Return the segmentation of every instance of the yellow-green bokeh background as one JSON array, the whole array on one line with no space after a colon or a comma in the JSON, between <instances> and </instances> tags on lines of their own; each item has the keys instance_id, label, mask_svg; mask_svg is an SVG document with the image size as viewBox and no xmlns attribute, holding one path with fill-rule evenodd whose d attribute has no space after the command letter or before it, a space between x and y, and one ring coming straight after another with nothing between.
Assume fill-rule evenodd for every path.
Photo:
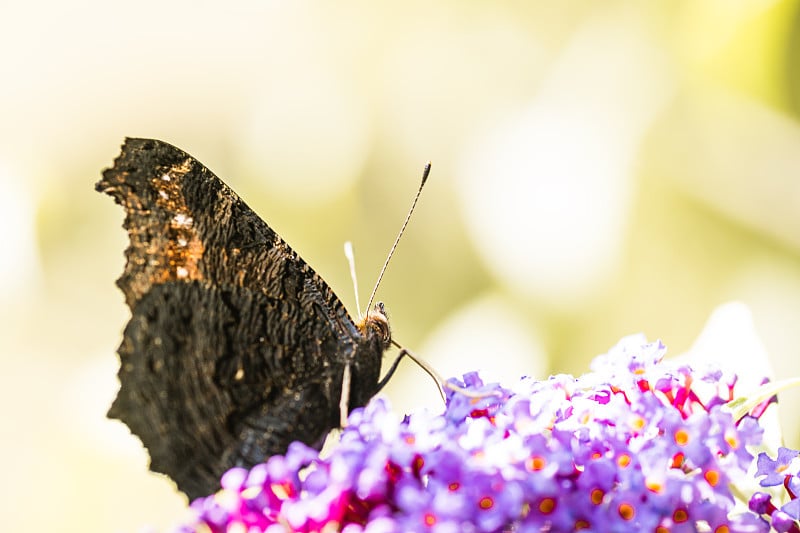
<instances>
[{"instance_id":1,"label":"yellow-green bokeh background","mask_svg":"<svg viewBox=\"0 0 800 533\"><path fill-rule=\"evenodd\" d=\"M177 521L184 503L165 479L147 474L145 453L122 425L103 418L117 386L115 350L129 313L113 282L123 268L122 210L92 189L102 169L110 165L124 136L154 137L173 143L200 159L228 183L328 281L352 310L355 304L341 243L353 240L364 300L403 217L426 159L434 162L430 184L379 292L391 311L396 337L448 374L479 368L498 379L586 370L588 361L625 335L639 331L664 341L675 354L688 350L715 306L734 299L748 304L776 375L800 375L800 4L796 1L447 1L443 2L295 1L52 2L0 3L0 299L0 407L2 415L0 513L3 531L132 532L149 523L163 529ZM436 402L432 387L420 370L406 366L386 393L401 410ZM800 444L795 409L800 397L788 394L784 401L787 443ZM768 372L768 365L754 358L749 373Z\"/></svg>"}]
</instances>

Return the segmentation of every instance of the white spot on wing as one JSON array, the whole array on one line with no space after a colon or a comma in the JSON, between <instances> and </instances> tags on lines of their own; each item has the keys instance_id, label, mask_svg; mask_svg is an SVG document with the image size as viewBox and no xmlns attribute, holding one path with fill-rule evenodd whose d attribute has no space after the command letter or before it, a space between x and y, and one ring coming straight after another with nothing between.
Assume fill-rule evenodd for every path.
<instances>
[{"instance_id":1,"label":"white spot on wing","mask_svg":"<svg viewBox=\"0 0 800 533\"><path fill-rule=\"evenodd\" d=\"M193 218L183 213L177 213L173 218L173 223L177 226L190 227L193 223Z\"/></svg>"}]
</instances>

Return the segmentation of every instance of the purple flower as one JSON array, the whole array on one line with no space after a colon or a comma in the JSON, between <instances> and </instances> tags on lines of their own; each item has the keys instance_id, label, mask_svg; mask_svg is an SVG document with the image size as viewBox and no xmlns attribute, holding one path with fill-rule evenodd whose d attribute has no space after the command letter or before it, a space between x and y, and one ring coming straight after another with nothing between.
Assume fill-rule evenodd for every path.
<instances>
[{"instance_id":1,"label":"purple flower","mask_svg":"<svg viewBox=\"0 0 800 533\"><path fill-rule=\"evenodd\" d=\"M756 477L765 476L760 482L761 486L767 487L784 486L786 503L782 505L774 503L772 496L758 491L750 498L749 507L752 511L768 518L774 531L800 533L800 480L796 458L800 455L799 451L780 447L776 459L771 459L765 452L758 455Z\"/></svg>"},{"instance_id":2,"label":"purple flower","mask_svg":"<svg viewBox=\"0 0 800 533\"><path fill-rule=\"evenodd\" d=\"M779 510L763 497L752 499L748 510L734 512L734 498L729 488L731 480L744 476L753 458L745 447L761 443L761 429L754 417L735 420L721 407L732 398L735 379L718 371L699 373L687 366L674 366L663 361L665 349L661 342L648 343L640 337L629 337L592 364L593 372L577 378L559 374L541 382L525 377L508 390L497 384L484 384L475 372L450 382L468 391L448 390L447 408L440 414L421 412L403 418L392 413L381 397L353 412L331 456L322 459L309 447L293 443L288 452L250 470L234 469L224 475L221 492L191 504L196 518L180 532L343 531L347 533L557 531L626 531L687 532L705 528L711 531L766 532L771 527L786 527L798 514L796 499ZM776 461L759 457L759 473L771 481L790 454L784 451Z\"/></svg>"},{"instance_id":3,"label":"purple flower","mask_svg":"<svg viewBox=\"0 0 800 533\"><path fill-rule=\"evenodd\" d=\"M763 487L779 485L783 484L784 480L787 476L792 474L789 469L794 458L800 455L800 452L783 447L779 447L777 459L773 460L765 453L760 453L757 459L757 469L756 476L766 475L766 477L759 482ZM798 474L795 469L794 474Z\"/></svg>"}]
</instances>

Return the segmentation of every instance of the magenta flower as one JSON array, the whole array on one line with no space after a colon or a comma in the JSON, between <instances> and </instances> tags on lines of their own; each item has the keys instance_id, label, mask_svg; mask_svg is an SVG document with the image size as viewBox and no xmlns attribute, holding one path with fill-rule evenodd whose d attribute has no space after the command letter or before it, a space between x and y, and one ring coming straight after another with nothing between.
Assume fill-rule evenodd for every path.
<instances>
[{"instance_id":1,"label":"magenta flower","mask_svg":"<svg viewBox=\"0 0 800 533\"><path fill-rule=\"evenodd\" d=\"M402 418L391 412L385 399L378 398L352 413L331 456L321 458L317 451L295 442L286 453L248 471L234 468L223 477L220 492L192 503L195 519L177 530L184 533L328 531L383 533L414 531L438 532L573 531L579 530L676 532L705 530L719 532L765 532L780 527L779 531L797 531L796 499L779 509L767 498L754 496L749 508L736 509L730 483L744 476L753 459L746 447L761 444L762 431L756 418L747 415L737 421L723 406L733 398L735 378L717 371L703 372L662 362L665 346L628 338L592 364L593 372L577 378L561 374L542 381L524 378L510 389L484 382L474 372L450 383L471 393L450 390L443 414L423 412ZM759 474L771 483L782 465L798 454L783 450L776 461L759 457Z\"/></svg>"}]
</instances>

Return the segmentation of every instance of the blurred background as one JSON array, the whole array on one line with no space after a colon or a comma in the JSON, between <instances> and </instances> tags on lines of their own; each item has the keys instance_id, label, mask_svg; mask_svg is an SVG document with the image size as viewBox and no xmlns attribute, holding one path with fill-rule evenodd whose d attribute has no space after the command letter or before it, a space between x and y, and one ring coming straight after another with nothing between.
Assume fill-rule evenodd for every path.
<instances>
[{"instance_id":1,"label":"blurred background","mask_svg":"<svg viewBox=\"0 0 800 533\"><path fill-rule=\"evenodd\" d=\"M713 321L716 341L702 343L718 360L745 360L744 373L800 376L800 2L766 0L437 2L299 1L143 1L128 3L82 0L74 2L3 3L0 19L0 250L0 385L3 530L135 532L148 524L162 530L179 521L186 503L167 479L147 473L147 455L124 425L104 418L117 387L115 352L130 313L114 283L124 265L123 211L92 188L127 135L163 139L192 154L228 183L325 278L355 315L352 285L341 245L354 242L363 305L415 191L425 160L433 161L432 177L378 294L390 310L396 338L449 376L478 369L491 381L587 371L589 361L632 332L662 339L674 356L691 350L715 307L736 300L734 320ZM440 408L434 387L420 370L406 363L386 391L396 409ZM782 397L786 443L800 445L796 392Z\"/></svg>"}]
</instances>

